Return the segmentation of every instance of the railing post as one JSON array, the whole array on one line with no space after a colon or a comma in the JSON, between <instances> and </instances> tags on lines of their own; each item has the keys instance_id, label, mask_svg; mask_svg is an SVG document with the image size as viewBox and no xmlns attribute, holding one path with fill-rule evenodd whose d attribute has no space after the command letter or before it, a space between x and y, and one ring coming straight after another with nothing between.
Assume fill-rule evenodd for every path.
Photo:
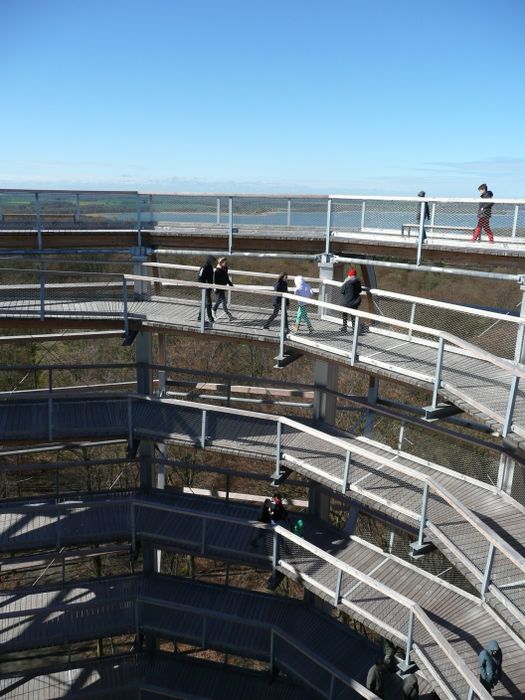
<instances>
[{"instance_id":1,"label":"railing post","mask_svg":"<svg viewBox=\"0 0 525 700\"><path fill-rule=\"evenodd\" d=\"M473 700L474 696L474 692L472 688L473 687L469 687L467 695L466 700Z\"/></svg>"},{"instance_id":2,"label":"railing post","mask_svg":"<svg viewBox=\"0 0 525 700\"><path fill-rule=\"evenodd\" d=\"M231 254L233 247L233 198L229 196L228 201L228 213L229 223L228 253Z\"/></svg>"},{"instance_id":3,"label":"railing post","mask_svg":"<svg viewBox=\"0 0 525 700\"><path fill-rule=\"evenodd\" d=\"M288 198L287 203L287 224L286 222L287 227L290 227L291 225L291 200L292 199Z\"/></svg>"},{"instance_id":4,"label":"railing post","mask_svg":"<svg viewBox=\"0 0 525 700\"><path fill-rule=\"evenodd\" d=\"M207 623L207 617L203 617L202 631L201 640L201 647L205 649L206 643Z\"/></svg>"},{"instance_id":5,"label":"railing post","mask_svg":"<svg viewBox=\"0 0 525 700\"><path fill-rule=\"evenodd\" d=\"M409 669L411 665L410 656L412 648L413 640L414 614L413 609L409 607L408 624L407 632L406 649L405 660L399 665L401 670L405 671Z\"/></svg>"},{"instance_id":6,"label":"railing post","mask_svg":"<svg viewBox=\"0 0 525 700\"><path fill-rule=\"evenodd\" d=\"M422 201L420 207L420 217L418 238L417 253L416 265L420 265L422 256L423 238L425 230L425 214L426 202Z\"/></svg>"},{"instance_id":7,"label":"railing post","mask_svg":"<svg viewBox=\"0 0 525 700\"><path fill-rule=\"evenodd\" d=\"M206 444L206 423L207 411L203 409L201 419L201 437L200 441L201 445L201 448L204 449Z\"/></svg>"},{"instance_id":8,"label":"railing post","mask_svg":"<svg viewBox=\"0 0 525 700\"><path fill-rule=\"evenodd\" d=\"M332 673L330 681L329 693L328 696L329 700L333 700L335 687L335 677Z\"/></svg>"},{"instance_id":9,"label":"railing post","mask_svg":"<svg viewBox=\"0 0 525 700\"><path fill-rule=\"evenodd\" d=\"M133 445L133 427L132 404L132 398L128 396L127 401L127 411L128 433L128 451L131 452Z\"/></svg>"},{"instance_id":10,"label":"railing post","mask_svg":"<svg viewBox=\"0 0 525 700\"><path fill-rule=\"evenodd\" d=\"M274 479L278 479L281 474L280 470L281 452L282 425L280 421L277 421L276 436L276 443L275 466L275 470Z\"/></svg>"},{"instance_id":11,"label":"railing post","mask_svg":"<svg viewBox=\"0 0 525 700\"><path fill-rule=\"evenodd\" d=\"M123 305L124 327L125 337L128 338L129 334L129 328L128 305L128 298L127 281L124 275L122 278L123 282Z\"/></svg>"},{"instance_id":12,"label":"railing post","mask_svg":"<svg viewBox=\"0 0 525 700\"><path fill-rule=\"evenodd\" d=\"M39 292L40 314L40 319L42 322L45 318L45 311L46 289L45 291L46 276L45 263L43 259L41 259L39 269Z\"/></svg>"},{"instance_id":13,"label":"railing post","mask_svg":"<svg viewBox=\"0 0 525 700\"><path fill-rule=\"evenodd\" d=\"M284 358L284 349L286 332L285 328L286 314L286 303L287 299L283 296L281 299L281 313L279 335L279 349L278 360L282 361Z\"/></svg>"},{"instance_id":14,"label":"railing post","mask_svg":"<svg viewBox=\"0 0 525 700\"><path fill-rule=\"evenodd\" d=\"M216 223L220 225L221 215L221 202L220 197L216 197Z\"/></svg>"},{"instance_id":15,"label":"railing post","mask_svg":"<svg viewBox=\"0 0 525 700\"><path fill-rule=\"evenodd\" d=\"M417 547L421 548L424 543L424 530L426 525L427 517L428 498L429 492L429 485L425 481L423 488L419 530L417 543Z\"/></svg>"},{"instance_id":16,"label":"railing post","mask_svg":"<svg viewBox=\"0 0 525 700\"><path fill-rule=\"evenodd\" d=\"M413 330L412 327L415 321L416 309L416 302L413 302L411 306L411 312L409 322L410 326L408 334L408 339L412 339Z\"/></svg>"},{"instance_id":17,"label":"railing post","mask_svg":"<svg viewBox=\"0 0 525 700\"><path fill-rule=\"evenodd\" d=\"M272 554L272 575L275 575L278 561L279 539L279 535L274 529L273 533Z\"/></svg>"},{"instance_id":18,"label":"railing post","mask_svg":"<svg viewBox=\"0 0 525 700\"><path fill-rule=\"evenodd\" d=\"M434 226L435 220L436 204L434 201L431 205L431 210L429 227L431 228Z\"/></svg>"},{"instance_id":19,"label":"railing post","mask_svg":"<svg viewBox=\"0 0 525 700\"><path fill-rule=\"evenodd\" d=\"M329 198L327 201L327 214L326 221L325 244L325 254L328 254L330 250L330 238L332 219L332 200Z\"/></svg>"},{"instance_id":20,"label":"railing post","mask_svg":"<svg viewBox=\"0 0 525 700\"><path fill-rule=\"evenodd\" d=\"M366 200L365 199L362 203L361 212L361 230L362 232L365 226L366 205Z\"/></svg>"},{"instance_id":21,"label":"railing post","mask_svg":"<svg viewBox=\"0 0 525 700\"><path fill-rule=\"evenodd\" d=\"M495 548L493 543L489 543L487 558L485 566L484 574L482 583L480 591L480 596L482 600L485 600L485 596L489 585L491 574L495 553Z\"/></svg>"},{"instance_id":22,"label":"railing post","mask_svg":"<svg viewBox=\"0 0 525 700\"><path fill-rule=\"evenodd\" d=\"M48 440L51 441L53 440L53 402L52 393L50 393L48 399Z\"/></svg>"},{"instance_id":23,"label":"railing post","mask_svg":"<svg viewBox=\"0 0 525 700\"><path fill-rule=\"evenodd\" d=\"M519 205L515 205L513 221L511 236L513 238L517 237L516 236L517 230L517 225L519 214Z\"/></svg>"},{"instance_id":24,"label":"railing post","mask_svg":"<svg viewBox=\"0 0 525 700\"><path fill-rule=\"evenodd\" d=\"M74 219L74 223L76 224L80 223L80 194L76 192L76 202Z\"/></svg>"},{"instance_id":25,"label":"railing post","mask_svg":"<svg viewBox=\"0 0 525 700\"><path fill-rule=\"evenodd\" d=\"M133 499L131 502L131 510L130 514L131 524L131 550L132 558L134 559L136 555L136 521L135 506L135 502Z\"/></svg>"},{"instance_id":26,"label":"railing post","mask_svg":"<svg viewBox=\"0 0 525 700\"><path fill-rule=\"evenodd\" d=\"M343 573L342 569L338 569L337 573L336 584L334 594L334 603L333 601L334 606L338 606L338 605L340 601L340 597L342 578Z\"/></svg>"},{"instance_id":27,"label":"railing post","mask_svg":"<svg viewBox=\"0 0 525 700\"><path fill-rule=\"evenodd\" d=\"M269 668L270 674L273 674L274 668L274 658L275 648L274 635L274 631L273 627L270 631L270 641L269 664Z\"/></svg>"},{"instance_id":28,"label":"railing post","mask_svg":"<svg viewBox=\"0 0 525 700\"><path fill-rule=\"evenodd\" d=\"M503 427L502 432L502 437L506 437L512 426L512 422L515 405L519 383L519 377L513 375L511 382L509 391L509 395Z\"/></svg>"},{"instance_id":29,"label":"railing post","mask_svg":"<svg viewBox=\"0 0 525 700\"><path fill-rule=\"evenodd\" d=\"M349 470L350 466L350 461L351 457L350 450L346 450L345 459L344 472L341 491L344 495L348 487Z\"/></svg>"},{"instance_id":30,"label":"railing post","mask_svg":"<svg viewBox=\"0 0 525 700\"><path fill-rule=\"evenodd\" d=\"M437 408L438 400L438 394L441 382L441 376L443 359L444 351L444 338L441 336L439 339L437 356L436 365L434 385L432 401L432 408L435 409Z\"/></svg>"},{"instance_id":31,"label":"railing post","mask_svg":"<svg viewBox=\"0 0 525 700\"><path fill-rule=\"evenodd\" d=\"M154 195L150 194L148 199L149 209L149 217L151 226L153 226L153 196Z\"/></svg>"},{"instance_id":32,"label":"railing post","mask_svg":"<svg viewBox=\"0 0 525 700\"><path fill-rule=\"evenodd\" d=\"M205 517L202 519L201 540L201 546L200 550L201 556L205 554L206 545L205 547L206 541L206 525L207 521Z\"/></svg>"},{"instance_id":33,"label":"railing post","mask_svg":"<svg viewBox=\"0 0 525 700\"><path fill-rule=\"evenodd\" d=\"M353 340L351 356L350 360L352 366L354 366L357 358L358 338L360 330L360 324L361 320L359 316L354 316L354 325Z\"/></svg>"},{"instance_id":34,"label":"railing post","mask_svg":"<svg viewBox=\"0 0 525 700\"><path fill-rule=\"evenodd\" d=\"M137 193L136 198L136 219L137 241L137 247L141 247L142 244L141 239L141 199L140 194Z\"/></svg>"},{"instance_id":35,"label":"railing post","mask_svg":"<svg viewBox=\"0 0 525 700\"><path fill-rule=\"evenodd\" d=\"M35 215L36 219L37 239L38 249L41 250L42 248L42 242L41 219L41 212L39 194L37 191L35 194Z\"/></svg>"},{"instance_id":36,"label":"railing post","mask_svg":"<svg viewBox=\"0 0 525 700\"><path fill-rule=\"evenodd\" d=\"M205 328L205 313L207 313L206 308L206 288L201 288L200 316L200 332L204 334Z\"/></svg>"}]
</instances>

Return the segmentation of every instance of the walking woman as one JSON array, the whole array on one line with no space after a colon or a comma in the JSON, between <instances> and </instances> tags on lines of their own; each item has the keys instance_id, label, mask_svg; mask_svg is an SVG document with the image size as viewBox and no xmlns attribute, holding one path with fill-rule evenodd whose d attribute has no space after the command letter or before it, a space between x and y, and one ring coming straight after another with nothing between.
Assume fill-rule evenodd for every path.
<instances>
[{"instance_id":1,"label":"walking woman","mask_svg":"<svg viewBox=\"0 0 525 700\"><path fill-rule=\"evenodd\" d=\"M313 328L308 315L307 303L299 301L296 319L296 323L292 330L299 331L302 320L304 320L307 326L309 333L313 333ZM313 295L313 291L309 284L304 279L302 276L295 276L295 289L294 294L301 298L311 299Z\"/></svg>"},{"instance_id":2,"label":"walking woman","mask_svg":"<svg viewBox=\"0 0 525 700\"><path fill-rule=\"evenodd\" d=\"M215 272L214 280L215 284L233 287L233 284L229 276L227 262L227 258L223 257L218 260ZM214 294L218 295L212 311L216 314L219 307L222 304L224 311L230 320L234 320L234 316L230 312L227 306L226 295L226 290L222 289L216 289Z\"/></svg>"},{"instance_id":3,"label":"walking woman","mask_svg":"<svg viewBox=\"0 0 525 700\"><path fill-rule=\"evenodd\" d=\"M281 307L281 296L277 296L272 299L273 311L271 315L265 323L263 328L268 330L272 322L279 314ZM273 287L276 293L288 293L288 276L286 272L282 272ZM285 299L284 319L285 323L285 331L289 332L287 309L289 305L289 299Z\"/></svg>"}]
</instances>

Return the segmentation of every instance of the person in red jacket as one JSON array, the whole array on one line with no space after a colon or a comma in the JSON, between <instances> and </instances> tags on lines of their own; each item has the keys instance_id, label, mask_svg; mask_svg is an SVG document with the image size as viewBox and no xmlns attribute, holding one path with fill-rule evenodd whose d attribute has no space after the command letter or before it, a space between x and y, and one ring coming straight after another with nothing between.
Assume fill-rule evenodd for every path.
<instances>
[{"instance_id":1,"label":"person in red jacket","mask_svg":"<svg viewBox=\"0 0 525 700\"><path fill-rule=\"evenodd\" d=\"M485 230L489 238L489 242L494 243L494 238L493 233L490 227L490 220L493 204L488 202L481 202L478 208L478 222L473 234L472 241L476 241L480 238L482 230ZM493 196L493 192L487 189L487 185L484 183L479 186L478 190L482 199L491 199Z\"/></svg>"}]
</instances>

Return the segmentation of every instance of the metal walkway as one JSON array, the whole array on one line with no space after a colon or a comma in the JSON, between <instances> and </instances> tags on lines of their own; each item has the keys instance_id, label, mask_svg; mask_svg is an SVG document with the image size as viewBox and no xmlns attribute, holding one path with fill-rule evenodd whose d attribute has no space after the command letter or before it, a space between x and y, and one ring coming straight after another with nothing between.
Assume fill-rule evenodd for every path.
<instances>
[{"instance_id":1,"label":"metal walkway","mask_svg":"<svg viewBox=\"0 0 525 700\"><path fill-rule=\"evenodd\" d=\"M61 533L73 533L66 539L69 544L85 541L102 542L120 538L122 531L127 529L127 540L144 540L162 548L222 560L237 561L270 567L272 559L272 533L268 532L258 549L250 546L254 531L249 522L257 517L257 508L211 499L156 492L147 498L134 493L134 513L130 512L130 494L101 494L80 498L76 502L55 504L50 500L46 503L6 504L6 514L0 519L2 550L22 549L37 542L40 547L51 547L66 543ZM504 681L498 697L525 697L525 672L519 663L525 649L525 644L509 633L496 615L478 599L357 538L342 537L340 532L317 520L304 517L306 523L304 547L313 545L312 551L285 541L279 550L279 567L285 574L298 577L302 584L333 605L338 572L329 561L320 560L315 552L317 548L390 588L397 594L416 601L436 624L450 645L475 673L477 655L489 638L497 637L505 653L505 669L514 669ZM398 644L406 644L407 622L406 610L398 601L345 573L339 583L339 607ZM462 679L430 635L419 626L415 637L417 661L431 680L437 667L441 685L446 677L445 691L462 698ZM19 643L16 637L6 644ZM134 523L135 535L130 537Z\"/></svg>"}]
</instances>

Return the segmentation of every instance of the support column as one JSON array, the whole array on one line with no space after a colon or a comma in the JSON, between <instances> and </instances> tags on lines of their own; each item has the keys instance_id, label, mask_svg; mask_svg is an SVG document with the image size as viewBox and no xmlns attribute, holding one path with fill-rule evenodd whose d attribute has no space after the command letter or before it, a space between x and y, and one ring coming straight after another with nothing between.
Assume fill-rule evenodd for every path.
<instances>
[{"instance_id":1,"label":"support column","mask_svg":"<svg viewBox=\"0 0 525 700\"><path fill-rule=\"evenodd\" d=\"M377 288L377 281L375 269L373 265L362 266L363 282L368 289ZM367 398L367 402L371 407L377 403L379 391L379 378L374 376L369 376L369 386ZM364 437L372 437L376 415L374 411L367 409L365 418ZM371 293L367 292L366 297L367 311L373 314L374 310L373 299Z\"/></svg>"}]
</instances>

